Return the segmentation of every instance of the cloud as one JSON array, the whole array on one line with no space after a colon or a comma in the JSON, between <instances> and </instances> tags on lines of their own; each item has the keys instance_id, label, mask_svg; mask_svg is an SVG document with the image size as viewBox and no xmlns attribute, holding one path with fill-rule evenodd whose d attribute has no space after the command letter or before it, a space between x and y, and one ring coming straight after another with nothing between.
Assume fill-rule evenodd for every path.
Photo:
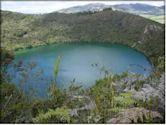
<instances>
[{"instance_id":1,"label":"cloud","mask_svg":"<svg viewBox=\"0 0 166 125\"><path fill-rule=\"evenodd\" d=\"M1 6L2 10L7 10L16 12L27 13L47 13L55 11L66 8L75 6L88 4L91 3L101 3L110 5L119 4L139 3L142 3L152 5L159 6L164 5L164 1L1 1Z\"/></svg>"}]
</instances>

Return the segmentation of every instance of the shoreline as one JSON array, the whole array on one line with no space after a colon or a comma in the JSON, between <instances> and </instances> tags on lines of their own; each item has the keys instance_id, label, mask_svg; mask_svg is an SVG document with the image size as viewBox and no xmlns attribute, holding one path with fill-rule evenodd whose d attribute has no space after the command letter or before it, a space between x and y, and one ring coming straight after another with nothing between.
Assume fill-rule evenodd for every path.
<instances>
[{"instance_id":1,"label":"shoreline","mask_svg":"<svg viewBox=\"0 0 166 125\"><path fill-rule=\"evenodd\" d=\"M149 58L151 57L149 57L143 52L136 48L135 46L133 47L126 44L114 42L105 42L93 41L95 42L91 41L93 42L87 41L81 41L77 42L79 41L75 42L77 41L74 41L70 42L55 42L47 44L40 45L38 46L34 46L30 48L27 47L19 49L20 50L14 50L14 56L17 52L18 53L22 51L27 51L33 49L40 48L41 47L45 47L53 45L64 44L110 44L111 46L111 44L115 45L119 45L126 46L126 47L134 49L134 51L135 51L144 55L149 62L152 66L152 68L154 68L154 64L153 64L151 59Z\"/></svg>"}]
</instances>

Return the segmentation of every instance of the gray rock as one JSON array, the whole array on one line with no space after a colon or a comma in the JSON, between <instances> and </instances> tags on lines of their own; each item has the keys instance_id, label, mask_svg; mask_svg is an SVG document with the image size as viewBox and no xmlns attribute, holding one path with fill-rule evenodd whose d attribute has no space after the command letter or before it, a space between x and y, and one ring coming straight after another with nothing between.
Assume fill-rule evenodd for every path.
<instances>
[{"instance_id":1,"label":"gray rock","mask_svg":"<svg viewBox=\"0 0 166 125\"><path fill-rule=\"evenodd\" d=\"M165 73L162 74L160 79L155 81L155 83L151 84L147 84L152 82L149 80L145 82L147 82L140 91L137 92L136 90L134 93L134 98L140 100L144 101L148 101L153 98L153 99L157 97L158 99L158 103L157 107L158 106L157 108L162 111L166 110L165 109L165 100L164 102L165 96Z\"/></svg>"},{"instance_id":2,"label":"gray rock","mask_svg":"<svg viewBox=\"0 0 166 125\"><path fill-rule=\"evenodd\" d=\"M124 124L139 123L146 123L146 120L152 119L155 120L151 122L153 123L157 122L161 122L163 119L163 118L160 113L156 112L157 111L152 111L142 108L130 108L132 109L127 109L124 111L120 113L114 118L111 119L107 121L107 123L116 124Z\"/></svg>"}]
</instances>

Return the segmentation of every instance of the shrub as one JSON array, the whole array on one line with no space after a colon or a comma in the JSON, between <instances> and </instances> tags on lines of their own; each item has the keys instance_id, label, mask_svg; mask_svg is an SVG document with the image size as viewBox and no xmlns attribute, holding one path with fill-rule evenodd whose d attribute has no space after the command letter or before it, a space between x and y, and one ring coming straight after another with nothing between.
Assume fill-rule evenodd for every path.
<instances>
[{"instance_id":1,"label":"shrub","mask_svg":"<svg viewBox=\"0 0 166 125\"><path fill-rule=\"evenodd\" d=\"M56 110L50 109L49 110L49 111L45 113L41 113L35 118L32 120L36 123L68 123L70 122L70 118L69 111L71 110L64 108L57 108Z\"/></svg>"}]
</instances>

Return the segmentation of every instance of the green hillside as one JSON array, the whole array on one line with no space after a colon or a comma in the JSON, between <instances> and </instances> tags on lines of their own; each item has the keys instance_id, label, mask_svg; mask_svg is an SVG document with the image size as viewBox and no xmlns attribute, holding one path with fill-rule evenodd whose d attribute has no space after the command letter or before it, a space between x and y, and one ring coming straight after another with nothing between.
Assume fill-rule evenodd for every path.
<instances>
[{"instance_id":1,"label":"green hillside","mask_svg":"<svg viewBox=\"0 0 166 125\"><path fill-rule=\"evenodd\" d=\"M164 21L164 15L157 16L153 15L139 15L141 16L152 20L160 23L164 24L165 19Z\"/></svg>"},{"instance_id":2,"label":"green hillside","mask_svg":"<svg viewBox=\"0 0 166 125\"><path fill-rule=\"evenodd\" d=\"M97 12L93 13L91 12L71 14L53 13L46 14L40 15L27 15L23 14L4 11L1 12L2 16L2 32L1 36L2 39L1 46L9 50L16 50L24 48L30 48L36 46L44 45L52 43L65 42L102 42L119 43L127 45L135 48L138 50L144 52L155 64L154 60L159 56L164 56L164 25L158 23L144 18L139 16L121 12L120 11L104 10L106 11Z\"/></svg>"}]
</instances>

